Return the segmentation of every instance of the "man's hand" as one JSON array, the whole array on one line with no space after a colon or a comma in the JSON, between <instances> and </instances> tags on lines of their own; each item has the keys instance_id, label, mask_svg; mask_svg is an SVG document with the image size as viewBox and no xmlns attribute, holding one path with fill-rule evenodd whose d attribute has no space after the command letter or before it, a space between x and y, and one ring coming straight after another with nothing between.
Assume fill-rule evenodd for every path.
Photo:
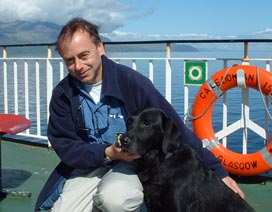
<instances>
[{"instance_id":1,"label":"man's hand","mask_svg":"<svg viewBox=\"0 0 272 212\"><path fill-rule=\"evenodd\" d=\"M111 160L123 160L129 162L130 162L136 159L140 158L140 155L131 154L126 152L123 152L118 143L114 143L113 145L106 147L105 151L105 155Z\"/></svg>"},{"instance_id":2,"label":"man's hand","mask_svg":"<svg viewBox=\"0 0 272 212\"><path fill-rule=\"evenodd\" d=\"M245 197L245 195L238 185L231 177L228 176L222 179L222 181L230 188L242 198L244 199Z\"/></svg>"}]
</instances>

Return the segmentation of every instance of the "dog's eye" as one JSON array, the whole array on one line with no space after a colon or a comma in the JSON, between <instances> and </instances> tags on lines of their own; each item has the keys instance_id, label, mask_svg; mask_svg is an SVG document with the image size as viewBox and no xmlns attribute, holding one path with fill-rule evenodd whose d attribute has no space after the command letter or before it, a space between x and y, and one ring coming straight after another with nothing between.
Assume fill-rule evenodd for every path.
<instances>
[{"instance_id":1,"label":"dog's eye","mask_svg":"<svg viewBox=\"0 0 272 212\"><path fill-rule=\"evenodd\" d=\"M128 128L132 125L133 121L133 119L131 118L129 118L126 123L127 128Z\"/></svg>"},{"instance_id":2,"label":"dog's eye","mask_svg":"<svg viewBox=\"0 0 272 212\"><path fill-rule=\"evenodd\" d=\"M149 127L150 126L150 122L148 120L144 120L143 125L144 123L144 127Z\"/></svg>"}]
</instances>

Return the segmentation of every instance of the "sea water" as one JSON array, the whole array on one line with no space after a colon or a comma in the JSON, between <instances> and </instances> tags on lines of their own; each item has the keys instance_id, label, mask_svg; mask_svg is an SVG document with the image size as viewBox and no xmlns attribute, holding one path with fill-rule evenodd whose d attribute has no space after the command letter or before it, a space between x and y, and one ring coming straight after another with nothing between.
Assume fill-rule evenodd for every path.
<instances>
[{"instance_id":1,"label":"sea water","mask_svg":"<svg viewBox=\"0 0 272 212\"><path fill-rule=\"evenodd\" d=\"M165 59L164 61L165 53L161 52L134 52L130 53L126 52L108 53L107 56L114 59L117 58L158 58L153 60L154 66L154 84L159 91L164 95L166 90L165 85ZM183 120L185 114L191 111L184 111L184 60L171 60L172 74L172 98L171 103ZM172 58L243 58L242 51L208 51L206 52L191 52L181 53L175 52L171 54ZM40 94L41 97L40 102L42 133L42 135L46 135L47 124L46 91L46 71L44 68L46 65L44 60L37 60L40 64L39 78ZM264 125L265 108L261 97L260 92L250 89L250 118L260 126ZM235 122L241 118L241 93L240 89L233 89L228 92L228 124ZM36 90L35 88L37 83L36 79L35 62L29 62L29 82L28 86L29 90L30 118L34 120L37 116L36 109ZM219 98L214 107L213 111L212 120L214 131L216 132L222 129L222 98ZM264 139L249 130L248 139L248 152L253 152L259 149L263 146ZM242 130L240 130L228 137L228 147L238 152L242 152ZM18 64L18 92L19 96L24 96L24 72L22 67L24 67L24 61L19 61ZM208 65L208 74L209 76L223 68L223 60L209 60ZM137 59L137 71L148 77L148 60ZM252 51L250 56L253 58L272 58L272 53L269 51ZM189 86L189 105L191 109L195 96L200 86ZM8 70L9 87L14 87L13 78L14 75L13 70ZM254 61L250 63L260 67L265 68L265 61ZM53 72L54 86L58 83L60 77L58 72ZM25 56L26 52L16 52L9 57L20 57ZM24 100L19 98L19 111L24 111ZM120 59L120 63L124 64L131 67L131 60ZM228 65L241 64L240 60L233 59L228 62ZM9 100L9 112L13 112L14 102ZM3 101L0 101L0 112L4 111ZM3 86L0 87L0 98L3 99ZM52 61L53 66L57 69L60 63ZM13 89L7 91L10 98L13 94ZM35 128L37 124L36 121L32 121L32 128ZM3 72L0 75L0 81L3 82ZM189 120L188 127L191 127L191 123ZM28 50L28 57L32 57ZM40 53L35 52L35 56ZM46 57L44 54L40 57Z\"/></svg>"}]
</instances>

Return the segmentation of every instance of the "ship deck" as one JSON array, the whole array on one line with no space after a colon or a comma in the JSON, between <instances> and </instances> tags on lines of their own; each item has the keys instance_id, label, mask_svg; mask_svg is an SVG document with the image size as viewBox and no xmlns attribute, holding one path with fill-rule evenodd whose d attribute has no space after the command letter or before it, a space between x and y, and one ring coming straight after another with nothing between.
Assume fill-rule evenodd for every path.
<instances>
[{"instance_id":1,"label":"ship deck","mask_svg":"<svg viewBox=\"0 0 272 212\"><path fill-rule=\"evenodd\" d=\"M34 206L38 195L43 185L53 169L58 164L59 160L54 151L50 150L46 147L29 145L4 140L1 142L2 150L2 177L3 187L12 191L17 191L18 194L22 193L27 195L30 191L32 196L19 196L21 195L2 196L0 203L0 212L29 212L34 211ZM246 195L246 200L255 208L256 212L267 212L271 211L270 204L271 206L272 188L272 176L266 175L267 176L244 177L237 177L236 179Z\"/></svg>"},{"instance_id":2,"label":"ship deck","mask_svg":"<svg viewBox=\"0 0 272 212\"><path fill-rule=\"evenodd\" d=\"M58 164L59 160L55 152L44 147L38 146L28 145L7 141L2 141L2 180L3 188L7 189L14 192L13 194L6 196L7 195L2 195L0 203L0 212L29 212L34 211L34 208L37 197L45 182L56 165ZM28 192L30 192L32 196L28 197Z\"/></svg>"}]
</instances>

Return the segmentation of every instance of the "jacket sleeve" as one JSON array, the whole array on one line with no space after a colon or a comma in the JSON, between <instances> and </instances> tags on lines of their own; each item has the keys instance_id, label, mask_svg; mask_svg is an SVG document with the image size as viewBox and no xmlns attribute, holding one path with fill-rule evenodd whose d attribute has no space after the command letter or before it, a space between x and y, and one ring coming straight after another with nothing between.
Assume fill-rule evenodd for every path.
<instances>
[{"instance_id":1,"label":"jacket sleeve","mask_svg":"<svg viewBox=\"0 0 272 212\"><path fill-rule=\"evenodd\" d=\"M132 87L140 89L133 90L131 96L136 96L135 101L137 102L134 104L139 106L138 110L150 106L156 107L161 109L167 113L167 115L173 119L179 128L183 137L184 142L188 143L190 145L197 151L205 165L205 166L214 171L221 178L227 177L228 173L222 165L219 159L216 158L210 151L205 148L203 148L201 140L185 125L177 113L168 101L161 94L154 86L150 80L146 78L136 79L131 80Z\"/></svg>"},{"instance_id":2,"label":"jacket sleeve","mask_svg":"<svg viewBox=\"0 0 272 212\"><path fill-rule=\"evenodd\" d=\"M73 114L72 103L70 99L64 95L64 91L59 87L54 89L50 103L50 114L48 126L48 137L51 144L53 148L61 159L63 163L73 168L82 169L86 169L103 166L104 164L104 150L107 145L105 144L90 144L77 134L75 119L72 114Z\"/></svg>"}]
</instances>

